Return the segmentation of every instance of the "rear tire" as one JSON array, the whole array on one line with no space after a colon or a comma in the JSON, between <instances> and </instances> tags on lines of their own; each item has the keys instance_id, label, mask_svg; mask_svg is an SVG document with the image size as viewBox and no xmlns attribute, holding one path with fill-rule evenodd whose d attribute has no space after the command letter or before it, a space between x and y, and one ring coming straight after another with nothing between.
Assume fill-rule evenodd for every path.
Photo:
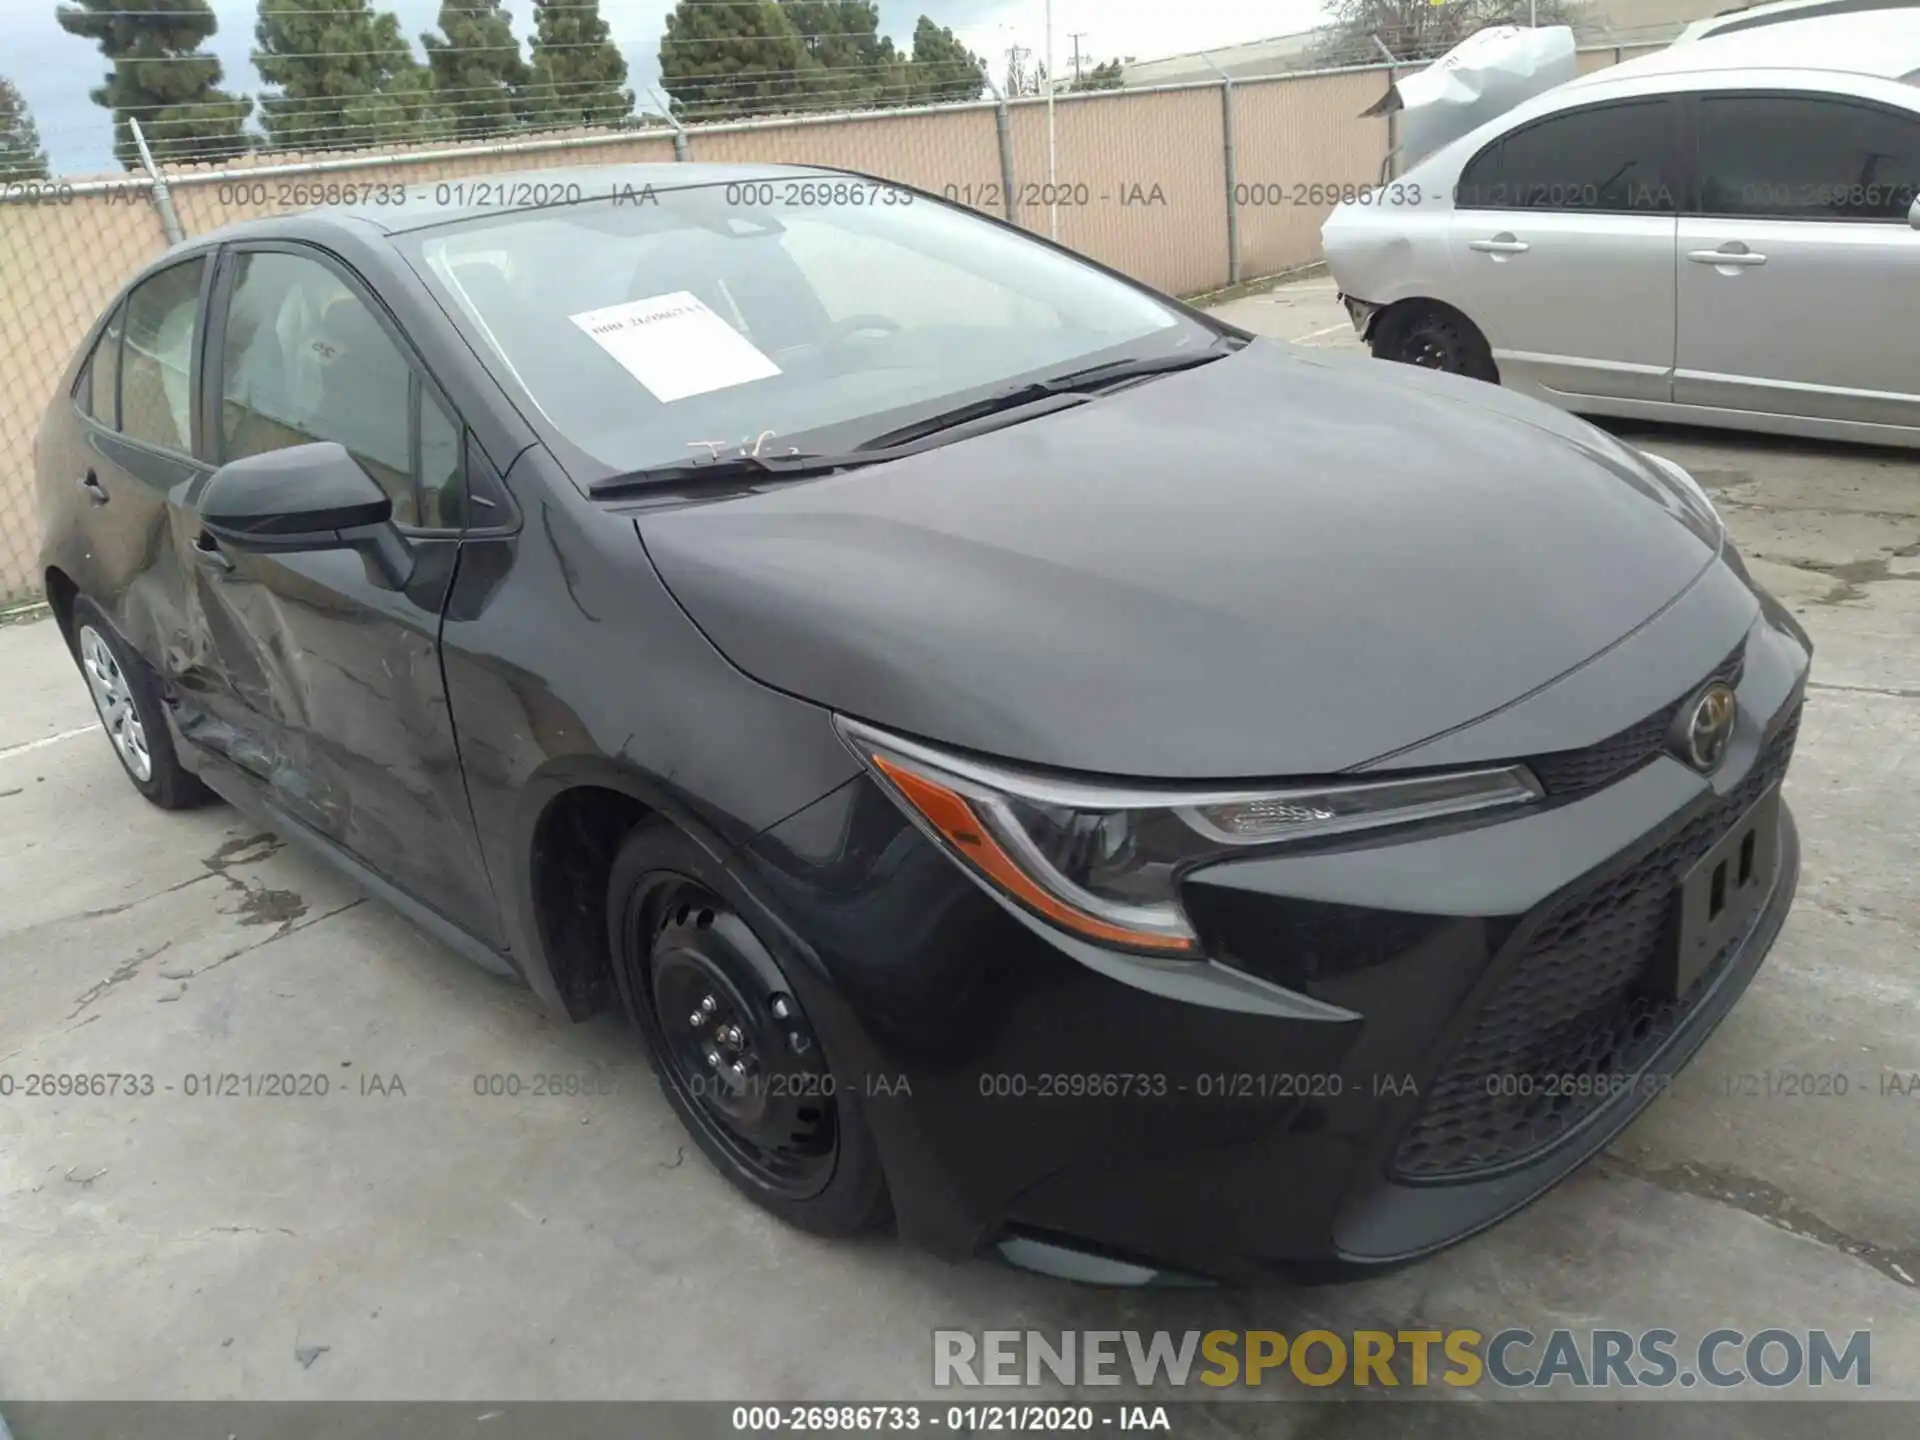
<instances>
[{"instance_id":1,"label":"rear tire","mask_svg":"<svg viewBox=\"0 0 1920 1440\"><path fill-rule=\"evenodd\" d=\"M213 798L211 790L181 765L174 747L157 681L149 665L120 637L99 607L83 596L75 601L71 618L74 654L108 739L129 780L148 801L167 811L194 808Z\"/></svg>"},{"instance_id":2,"label":"rear tire","mask_svg":"<svg viewBox=\"0 0 1920 1440\"><path fill-rule=\"evenodd\" d=\"M669 1101L699 1147L727 1180L756 1204L795 1227L824 1237L843 1237L874 1228L889 1218L890 1208L879 1156L851 1077L835 1069L772 951L742 917L750 911L732 877L677 827L655 818L635 828L611 865L607 918L623 1000L645 1037L650 1061Z\"/></svg>"},{"instance_id":3,"label":"rear tire","mask_svg":"<svg viewBox=\"0 0 1920 1440\"><path fill-rule=\"evenodd\" d=\"M1377 321L1371 340L1371 351L1375 358L1458 374L1496 384L1500 379L1485 337L1464 315L1443 305L1415 302L1389 311Z\"/></svg>"}]
</instances>

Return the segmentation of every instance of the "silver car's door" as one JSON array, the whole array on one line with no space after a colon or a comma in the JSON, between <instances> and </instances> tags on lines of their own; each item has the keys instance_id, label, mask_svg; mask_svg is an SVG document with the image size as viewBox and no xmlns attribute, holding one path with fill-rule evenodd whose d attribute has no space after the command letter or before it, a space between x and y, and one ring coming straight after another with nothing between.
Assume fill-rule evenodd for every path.
<instances>
[{"instance_id":1,"label":"silver car's door","mask_svg":"<svg viewBox=\"0 0 1920 1440\"><path fill-rule=\"evenodd\" d=\"M1449 246L1462 309L1486 335L1504 383L1572 396L1606 396L1665 401L1670 398L1675 336L1674 283L1678 175L1677 104L1667 96L1653 96L1560 111L1516 128L1483 148L1463 169L1456 191Z\"/></svg>"},{"instance_id":2,"label":"silver car's door","mask_svg":"<svg viewBox=\"0 0 1920 1440\"><path fill-rule=\"evenodd\" d=\"M1920 427L1920 330L1914 322L1914 297L1920 296L1920 235L1907 222L1920 180L1920 116L1869 100L1809 93L1746 91L1698 95L1695 191L1680 222L1676 401L1693 405L1857 423Z\"/></svg>"}]
</instances>

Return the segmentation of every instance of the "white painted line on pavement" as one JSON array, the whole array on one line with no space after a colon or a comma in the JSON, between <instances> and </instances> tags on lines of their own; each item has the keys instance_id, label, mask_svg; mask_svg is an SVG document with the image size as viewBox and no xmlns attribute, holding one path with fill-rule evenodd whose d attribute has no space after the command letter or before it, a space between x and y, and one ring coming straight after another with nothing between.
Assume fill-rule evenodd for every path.
<instances>
[{"instance_id":1,"label":"white painted line on pavement","mask_svg":"<svg viewBox=\"0 0 1920 1440\"><path fill-rule=\"evenodd\" d=\"M1343 322L1338 324L1320 329L1303 336L1295 337L1292 343L1304 343L1320 337L1343 331L1351 332L1351 322Z\"/></svg>"},{"instance_id":2,"label":"white painted line on pavement","mask_svg":"<svg viewBox=\"0 0 1920 1440\"><path fill-rule=\"evenodd\" d=\"M96 732L100 728L97 722L85 726L0 749L0 760L46 747L80 736Z\"/></svg>"}]
</instances>

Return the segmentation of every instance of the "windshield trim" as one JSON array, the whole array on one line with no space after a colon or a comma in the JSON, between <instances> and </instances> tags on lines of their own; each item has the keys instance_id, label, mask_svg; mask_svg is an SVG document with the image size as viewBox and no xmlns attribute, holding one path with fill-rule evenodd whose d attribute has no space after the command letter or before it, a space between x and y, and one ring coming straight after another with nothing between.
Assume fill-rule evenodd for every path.
<instances>
[{"instance_id":1,"label":"windshield trim","mask_svg":"<svg viewBox=\"0 0 1920 1440\"><path fill-rule=\"evenodd\" d=\"M428 241L463 228L483 229L525 217L541 206L458 215L438 224L419 226L387 237L398 256L422 284L499 391L550 452L583 498L590 498L593 485L631 472L632 467L616 466L587 452L549 417L502 348L495 345L447 288L424 255ZM1046 236L908 184L853 171L797 166L780 168L774 173L799 177L824 173L862 179L914 195L914 199L1012 233L1152 300L1185 326L1176 324L1154 334L1178 341L1184 335L1195 350L1227 338L1250 342L1253 334ZM992 383L846 422L783 434L780 443L809 451L852 448L815 440L852 424L878 433L1010 386L1043 379L1056 365L997 378ZM1076 358L1075 367L1160 353L1148 335ZM627 167L609 167L607 192L579 202L580 207L611 208ZM669 188L652 186L660 195L722 189L738 180L730 177ZM771 167L743 166L740 173L764 176Z\"/></svg>"}]
</instances>

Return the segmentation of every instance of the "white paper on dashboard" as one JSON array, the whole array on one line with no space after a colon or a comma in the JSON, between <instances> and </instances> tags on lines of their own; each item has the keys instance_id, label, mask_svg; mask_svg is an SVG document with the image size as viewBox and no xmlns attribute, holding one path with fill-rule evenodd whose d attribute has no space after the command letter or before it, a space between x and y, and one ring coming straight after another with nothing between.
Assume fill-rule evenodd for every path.
<instances>
[{"instance_id":1,"label":"white paper on dashboard","mask_svg":"<svg viewBox=\"0 0 1920 1440\"><path fill-rule=\"evenodd\" d=\"M659 400L668 402L779 375L779 368L717 313L690 292L676 292L571 315L570 319Z\"/></svg>"}]
</instances>

